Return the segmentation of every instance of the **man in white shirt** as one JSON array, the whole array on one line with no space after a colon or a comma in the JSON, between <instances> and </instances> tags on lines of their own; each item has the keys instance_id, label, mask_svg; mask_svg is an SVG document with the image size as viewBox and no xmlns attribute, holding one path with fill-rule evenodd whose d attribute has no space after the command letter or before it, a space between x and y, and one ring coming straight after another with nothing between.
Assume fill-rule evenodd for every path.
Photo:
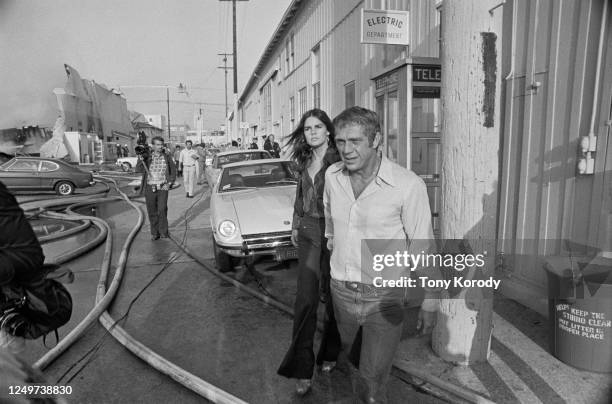
<instances>
[{"instance_id":1,"label":"man in white shirt","mask_svg":"<svg viewBox=\"0 0 612 404\"><path fill-rule=\"evenodd\" d=\"M184 185L186 192L186 197L193 198L194 192L194 187L197 181L198 165L199 156L196 150L192 149L192 140L187 140L185 144L187 147L180 152L179 162L182 168L184 181Z\"/></svg>"},{"instance_id":2,"label":"man in white shirt","mask_svg":"<svg viewBox=\"0 0 612 404\"><path fill-rule=\"evenodd\" d=\"M326 226L325 234L331 251L331 291L335 314L344 349L348 352L360 326L363 332L358 375L353 368L355 379L353 384L360 399L370 403L386 402L386 386L395 354L401 337L405 305L412 291L410 286L383 286L375 279L378 274L384 279L399 279L403 276L414 277L408 267L396 266L377 273L370 261L362 262L375 244L388 249L391 245L409 253L431 252L435 244L431 222L431 212L425 183L415 173L392 162L377 152L377 148L383 143L377 114L361 107L353 107L344 111L333 120L336 133L335 141L342 160L329 167L326 173L324 199ZM429 333L434 326L439 290L426 290L424 303L419 314L419 323L422 333ZM439 269L418 268L419 276L440 278ZM364 240L377 240L372 243Z\"/></svg>"}]
</instances>

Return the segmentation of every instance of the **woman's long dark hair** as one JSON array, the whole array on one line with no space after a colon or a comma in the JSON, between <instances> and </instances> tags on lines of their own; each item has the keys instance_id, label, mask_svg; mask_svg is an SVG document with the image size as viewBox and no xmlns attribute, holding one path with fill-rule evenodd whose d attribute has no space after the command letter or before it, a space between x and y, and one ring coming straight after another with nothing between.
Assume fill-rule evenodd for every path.
<instances>
[{"instance_id":1,"label":"woman's long dark hair","mask_svg":"<svg viewBox=\"0 0 612 404\"><path fill-rule=\"evenodd\" d=\"M329 133L329 147L335 148L335 132L333 124L331 120L325 112L319 109L311 109L302 116L297 127L288 137L289 139L284 147L292 147L291 159L295 161L300 171L304 171L305 170L312 155L312 148L306 141L304 131L305 122L309 117L314 117L320 120L326 127Z\"/></svg>"}]
</instances>

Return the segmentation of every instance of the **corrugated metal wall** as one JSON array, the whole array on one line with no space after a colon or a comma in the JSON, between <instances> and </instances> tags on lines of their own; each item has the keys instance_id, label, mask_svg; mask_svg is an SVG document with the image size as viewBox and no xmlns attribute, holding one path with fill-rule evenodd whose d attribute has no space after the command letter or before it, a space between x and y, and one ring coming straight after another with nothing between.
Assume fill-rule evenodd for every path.
<instances>
[{"instance_id":1,"label":"corrugated metal wall","mask_svg":"<svg viewBox=\"0 0 612 404\"><path fill-rule=\"evenodd\" d=\"M608 28L603 67L599 102L594 106L593 101L597 54L604 0L531 0L510 2L505 5L504 54L504 66L502 79L505 78L504 104L504 119L501 191L499 210L499 237L504 240L500 247L505 254L517 254L516 262L507 262L514 274L514 281L529 286L535 291L542 291L547 283L540 262L534 255L568 255L567 246L571 245L573 256L588 253L585 246L600 247L603 241L601 233L603 184L612 180L603 173L607 141L607 128L604 124L610 113L610 94L612 79L612 39ZM588 134L593 106L598 112L595 130L599 133L597 175L581 176L576 174L579 136ZM571 240L571 244L557 241L562 239ZM513 293L521 294L519 287Z\"/></svg>"}]
</instances>

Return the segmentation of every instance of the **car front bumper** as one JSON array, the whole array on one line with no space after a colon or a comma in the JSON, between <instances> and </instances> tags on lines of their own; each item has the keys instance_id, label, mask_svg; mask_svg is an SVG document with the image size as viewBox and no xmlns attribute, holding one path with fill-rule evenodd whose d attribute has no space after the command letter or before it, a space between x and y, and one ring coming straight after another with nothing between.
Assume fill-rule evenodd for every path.
<instances>
[{"instance_id":1,"label":"car front bumper","mask_svg":"<svg viewBox=\"0 0 612 404\"><path fill-rule=\"evenodd\" d=\"M217 243L220 250L225 253L233 257L240 258L255 256L269 255L274 256L276 260L281 261L289 259L297 259L297 250L293 245L291 241L291 232L279 232L277 233L263 234L243 235L243 241L242 245L225 245L221 243Z\"/></svg>"}]
</instances>

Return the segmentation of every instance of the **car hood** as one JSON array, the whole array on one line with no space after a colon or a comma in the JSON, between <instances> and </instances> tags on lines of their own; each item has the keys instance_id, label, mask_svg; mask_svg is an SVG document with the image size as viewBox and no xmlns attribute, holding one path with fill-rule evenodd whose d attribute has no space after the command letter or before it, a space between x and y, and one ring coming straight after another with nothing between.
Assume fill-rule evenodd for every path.
<instances>
[{"instance_id":1,"label":"car hood","mask_svg":"<svg viewBox=\"0 0 612 404\"><path fill-rule=\"evenodd\" d=\"M295 186L280 186L282 187L261 188L254 190L236 191L219 195L220 199L219 201L221 205L229 204L233 205L241 234L252 234L287 231L291 231L291 224L293 213L293 209L295 194Z\"/></svg>"}]
</instances>

